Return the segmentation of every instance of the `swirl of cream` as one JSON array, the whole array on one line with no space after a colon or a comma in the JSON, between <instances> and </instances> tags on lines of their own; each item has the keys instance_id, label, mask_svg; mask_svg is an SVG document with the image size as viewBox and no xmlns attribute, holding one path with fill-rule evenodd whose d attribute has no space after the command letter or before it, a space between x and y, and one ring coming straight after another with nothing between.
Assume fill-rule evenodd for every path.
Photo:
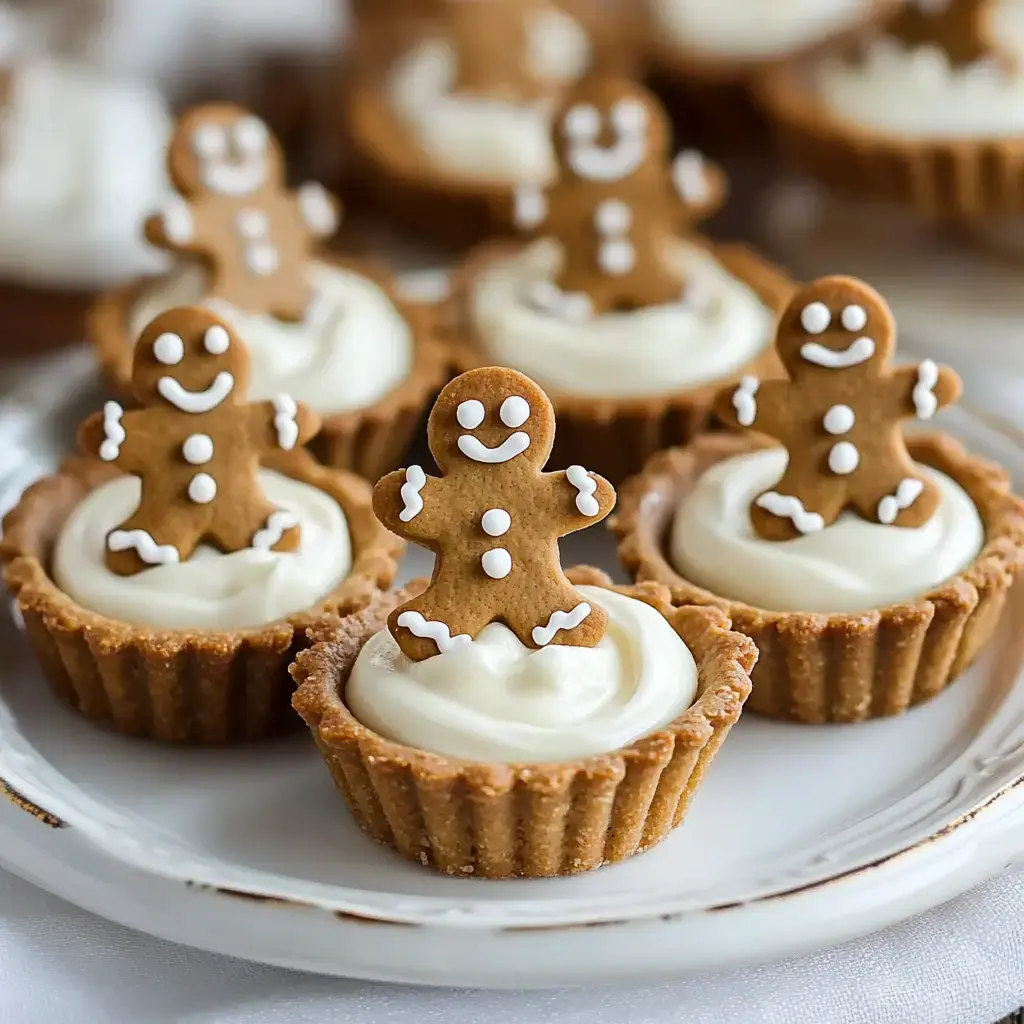
<instances>
[{"instance_id":1,"label":"swirl of cream","mask_svg":"<svg viewBox=\"0 0 1024 1024\"><path fill-rule=\"evenodd\" d=\"M442 755L478 761L544 763L589 756L617 750L669 723L693 703L697 682L696 665L689 650L660 612L642 602L604 589L586 586L578 588L587 601L608 611L608 632L594 649L555 645L535 651L524 646L506 626L493 622L473 640L452 645L445 653L415 663L404 656L387 629L372 637L358 657L345 691L345 702L360 722L389 739Z\"/></svg>"}]
</instances>

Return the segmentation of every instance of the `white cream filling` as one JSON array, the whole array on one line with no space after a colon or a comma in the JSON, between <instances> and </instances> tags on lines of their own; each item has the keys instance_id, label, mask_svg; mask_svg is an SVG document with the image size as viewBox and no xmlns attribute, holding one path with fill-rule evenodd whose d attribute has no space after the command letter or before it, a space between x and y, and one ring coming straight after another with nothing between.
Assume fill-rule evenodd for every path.
<instances>
[{"instance_id":1,"label":"white cream filling","mask_svg":"<svg viewBox=\"0 0 1024 1024\"><path fill-rule=\"evenodd\" d=\"M1024 70L1009 72L990 61L952 68L944 51L934 46L908 48L893 38L883 37L870 44L863 64L834 59L822 63L815 73L815 86L824 105L841 118L856 124L907 138L973 138L1011 136L1024 133ZM1024 58L1024 7L1004 0L993 7L995 34L1008 49Z\"/></svg>"},{"instance_id":2,"label":"white cream filling","mask_svg":"<svg viewBox=\"0 0 1024 1024\"><path fill-rule=\"evenodd\" d=\"M472 178L498 182L544 184L554 179L557 167L550 139L551 103L524 105L489 97L451 94L457 79L457 57L451 44L442 38L424 40L401 59L392 70L386 87L391 107L411 130L429 163ZM530 31L532 64L536 75L555 84L569 83L582 76L592 60L590 42L580 25L554 8L538 13Z\"/></svg>"},{"instance_id":3,"label":"white cream filling","mask_svg":"<svg viewBox=\"0 0 1024 1024\"><path fill-rule=\"evenodd\" d=\"M660 612L640 601L597 587L579 587L588 601L608 611L608 630L595 648L548 646L536 651L526 648L505 625L493 623L475 639L418 663L405 658L387 629L373 636L358 656L345 692L345 703L360 722L387 738L426 751L467 760L514 763L546 763L612 752L668 724L693 703L697 684L696 664L689 650Z\"/></svg>"},{"instance_id":4,"label":"white cream filling","mask_svg":"<svg viewBox=\"0 0 1024 1024\"><path fill-rule=\"evenodd\" d=\"M171 116L158 92L143 84L111 80L72 66L41 60L13 65L12 96L0 115L0 273L6 280L45 286L97 289L165 266L165 258L146 244L138 227L146 215L163 204L170 191L164 164Z\"/></svg>"},{"instance_id":5,"label":"white cream filling","mask_svg":"<svg viewBox=\"0 0 1024 1024\"><path fill-rule=\"evenodd\" d=\"M490 263L476 278L471 299L475 333L490 359L522 371L545 386L574 394L616 398L639 397L696 387L730 375L759 356L772 341L774 315L747 285L735 278L706 251L680 239L671 249L670 258L681 270L699 301L658 306L629 312L607 314L576 323L540 310L527 298L535 284L555 280L562 261L563 247L553 239L540 239L506 260Z\"/></svg>"},{"instance_id":6,"label":"white cream filling","mask_svg":"<svg viewBox=\"0 0 1024 1024\"><path fill-rule=\"evenodd\" d=\"M846 511L834 525L783 543L765 540L755 534L748 514L752 500L779 482L789 458L781 447L730 458L708 469L677 509L670 540L671 562L685 578L717 595L773 611L850 612L873 609L921 595L966 568L978 554L984 542L984 525L969 495L952 478L926 467L919 467L939 488L942 504L922 528L903 528L869 522Z\"/></svg>"},{"instance_id":7,"label":"white cream filling","mask_svg":"<svg viewBox=\"0 0 1024 1024\"><path fill-rule=\"evenodd\" d=\"M345 513L330 495L310 485L270 471L260 471L260 480L268 501L295 516L301 528L300 548L294 552L277 552L250 548L225 555L203 544L186 562L156 566L130 576L119 576L106 568L106 535L137 510L141 492L140 478L126 475L101 486L85 498L67 520L56 545L52 572L57 585L81 606L121 622L170 629L222 630L260 626L314 606L349 574L352 558L350 538Z\"/></svg>"},{"instance_id":8,"label":"white cream filling","mask_svg":"<svg viewBox=\"0 0 1024 1024\"><path fill-rule=\"evenodd\" d=\"M869 13L875 0L726 0L648 0L654 29L687 50L706 51L721 57L764 58L785 54L814 44L855 24Z\"/></svg>"},{"instance_id":9,"label":"white cream filling","mask_svg":"<svg viewBox=\"0 0 1024 1024\"><path fill-rule=\"evenodd\" d=\"M326 414L368 407L379 400L410 375L414 357L414 339L409 325L379 285L354 272L327 264L313 263L309 269L316 292L304 322L287 323L268 316L248 314L224 302L206 302L243 338L249 348L252 366L250 399L263 401L284 392L318 412ZM129 318L130 335L136 339L154 317L172 307L200 303L207 290L205 272L198 264L182 264L169 276L162 279L134 305Z\"/></svg>"}]
</instances>

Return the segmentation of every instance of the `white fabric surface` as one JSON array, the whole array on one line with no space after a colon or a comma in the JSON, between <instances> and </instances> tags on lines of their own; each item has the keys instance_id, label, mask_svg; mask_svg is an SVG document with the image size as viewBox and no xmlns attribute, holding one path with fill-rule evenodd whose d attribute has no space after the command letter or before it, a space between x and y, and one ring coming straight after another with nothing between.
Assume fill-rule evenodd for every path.
<instances>
[{"instance_id":1,"label":"white fabric surface","mask_svg":"<svg viewBox=\"0 0 1024 1024\"><path fill-rule=\"evenodd\" d=\"M166 943L105 922L0 870L0 1024L295 1024L477 1024L676 1024L908 1024L991 1024L1024 1002L1024 871L1018 869L924 915L872 937L811 957L720 975L640 987L569 989L533 992L489 992L448 989L422 989L314 977L246 963Z\"/></svg>"}]
</instances>

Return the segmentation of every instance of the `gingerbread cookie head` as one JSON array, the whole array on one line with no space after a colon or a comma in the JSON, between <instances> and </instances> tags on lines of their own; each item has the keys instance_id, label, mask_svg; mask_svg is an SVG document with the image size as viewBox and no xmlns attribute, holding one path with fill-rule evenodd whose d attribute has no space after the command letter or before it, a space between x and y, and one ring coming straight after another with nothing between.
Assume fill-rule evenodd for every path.
<instances>
[{"instance_id":1,"label":"gingerbread cookie head","mask_svg":"<svg viewBox=\"0 0 1024 1024\"><path fill-rule=\"evenodd\" d=\"M851 375L877 375L888 365L895 347L896 325L888 305L879 293L863 282L849 277L832 276L819 279L797 292L780 319L776 336L776 349L791 379L798 380L809 375L830 378L836 370L851 371Z\"/></svg>"},{"instance_id":2,"label":"gingerbread cookie head","mask_svg":"<svg viewBox=\"0 0 1024 1024\"><path fill-rule=\"evenodd\" d=\"M487 367L467 372L447 385L440 395L429 417L428 440L431 452L442 471L452 475L506 467L534 471L544 466L551 453L555 434L555 419L551 402L538 385L521 373L507 368Z\"/></svg>"},{"instance_id":3,"label":"gingerbread cookie head","mask_svg":"<svg viewBox=\"0 0 1024 1024\"><path fill-rule=\"evenodd\" d=\"M595 75L585 79L569 92L553 121L553 141L563 179L603 183L626 182L649 167L661 168L668 157L671 144L671 129L665 112L652 94L630 79Z\"/></svg>"},{"instance_id":4,"label":"gingerbread cookie head","mask_svg":"<svg viewBox=\"0 0 1024 1024\"><path fill-rule=\"evenodd\" d=\"M243 107L225 103L199 106L186 112L178 123L168 151L168 167L174 187L184 196L190 198L205 194L239 197L255 195L265 189L278 190L284 185L284 160L279 144L262 120Z\"/></svg>"},{"instance_id":5,"label":"gingerbread cookie head","mask_svg":"<svg viewBox=\"0 0 1024 1024\"><path fill-rule=\"evenodd\" d=\"M245 347L236 340L221 321L209 311L196 307L169 311L159 316L147 326L135 347L132 376L133 389L140 404L153 407L171 406L180 411L192 413L208 412L225 402L234 404L244 402L250 379L250 360Z\"/></svg>"}]
</instances>

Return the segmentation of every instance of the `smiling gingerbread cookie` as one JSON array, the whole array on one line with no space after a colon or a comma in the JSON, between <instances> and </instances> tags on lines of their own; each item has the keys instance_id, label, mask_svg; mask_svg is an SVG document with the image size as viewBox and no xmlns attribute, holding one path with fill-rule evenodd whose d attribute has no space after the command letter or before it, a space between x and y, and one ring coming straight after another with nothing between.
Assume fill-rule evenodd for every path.
<instances>
[{"instance_id":1,"label":"smiling gingerbread cookie","mask_svg":"<svg viewBox=\"0 0 1024 1024\"><path fill-rule=\"evenodd\" d=\"M314 436L320 423L316 415L284 394L269 402L247 403L249 364L248 354L219 319L203 308L177 308L160 316L144 331L135 350L133 384L142 409L127 412L113 400L80 428L81 449L142 478L142 499L136 511L107 535L107 565L113 572L128 576L152 566L186 561L203 540L226 553L252 547L278 551L293 551L300 543L296 519L266 500L257 478L261 454L297 448Z\"/></svg>"},{"instance_id":2,"label":"smiling gingerbread cookie","mask_svg":"<svg viewBox=\"0 0 1024 1024\"><path fill-rule=\"evenodd\" d=\"M437 559L430 588L391 614L388 625L406 656L419 661L474 638L490 622L503 622L527 647L538 648L553 644L592 647L603 637L605 612L589 604L564 576L559 563L558 538L601 521L614 506L614 492L606 480L576 465L563 472L542 472L554 443L555 419L550 400L532 380L513 370L489 367L465 373L444 388L430 415L427 433L431 452L445 476L429 478L418 465L390 474L378 483L374 492L374 511L387 528L434 551Z\"/></svg>"},{"instance_id":3,"label":"smiling gingerbread cookie","mask_svg":"<svg viewBox=\"0 0 1024 1024\"><path fill-rule=\"evenodd\" d=\"M284 188L284 158L278 143L258 116L232 104L213 104L191 109L179 122L168 151L168 166L173 183L180 195L146 223L146 237L154 244L175 253L201 257L210 266L212 277L209 295L254 313L265 312L284 320L299 321L306 315L313 292L307 268L317 243L337 230L339 205L319 184L306 183L294 195Z\"/></svg>"}]
</instances>

